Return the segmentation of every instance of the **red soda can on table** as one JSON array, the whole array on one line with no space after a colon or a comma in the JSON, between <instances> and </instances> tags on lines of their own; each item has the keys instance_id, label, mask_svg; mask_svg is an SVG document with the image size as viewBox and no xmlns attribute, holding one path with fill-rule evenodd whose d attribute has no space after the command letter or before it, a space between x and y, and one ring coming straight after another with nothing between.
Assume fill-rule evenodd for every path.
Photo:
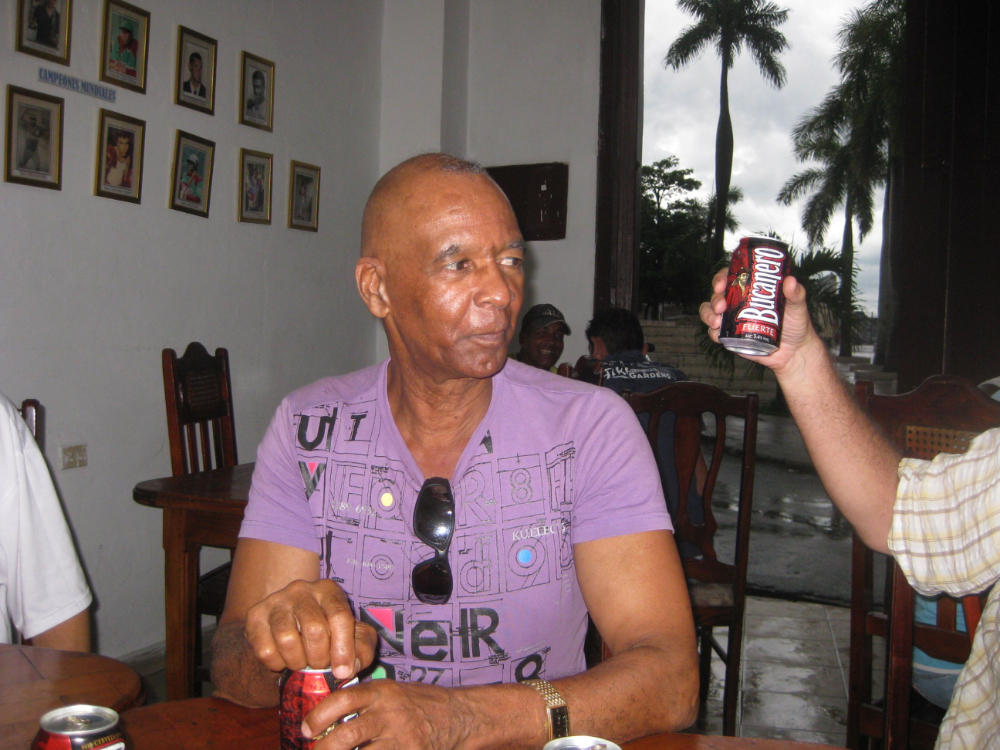
<instances>
[{"instance_id":1,"label":"red soda can on table","mask_svg":"<svg viewBox=\"0 0 1000 750\"><path fill-rule=\"evenodd\" d=\"M49 711L40 719L40 728L31 745L31 750L129 750L131 746L119 726L119 718L117 712L108 708L89 705L71 705Z\"/></svg>"},{"instance_id":2,"label":"red soda can on table","mask_svg":"<svg viewBox=\"0 0 1000 750\"><path fill-rule=\"evenodd\" d=\"M357 684L357 677L341 681L334 677L332 669L324 669L284 670L279 682L281 697L279 716L280 720L280 750L311 750L318 739L328 733L335 725L353 719L357 714L348 715L313 739L302 736L301 725L305 717L314 707L335 690Z\"/></svg>"},{"instance_id":3,"label":"red soda can on table","mask_svg":"<svg viewBox=\"0 0 1000 750\"><path fill-rule=\"evenodd\" d=\"M724 347L737 353L761 356L769 355L779 347L785 300L781 285L789 270L788 244L775 238L763 236L749 236L741 239L738 248L733 252L725 291L727 308L723 316L719 340Z\"/></svg>"}]
</instances>

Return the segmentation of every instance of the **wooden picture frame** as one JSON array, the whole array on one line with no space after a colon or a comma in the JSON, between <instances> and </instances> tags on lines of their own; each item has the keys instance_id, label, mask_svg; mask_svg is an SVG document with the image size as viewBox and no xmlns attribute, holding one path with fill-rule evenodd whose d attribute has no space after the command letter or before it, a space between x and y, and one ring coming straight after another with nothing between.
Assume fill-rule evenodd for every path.
<instances>
[{"instance_id":1,"label":"wooden picture frame","mask_svg":"<svg viewBox=\"0 0 1000 750\"><path fill-rule=\"evenodd\" d=\"M273 154L240 148L240 164L237 214L238 221L259 224L271 224L271 209L273 166Z\"/></svg>"},{"instance_id":2,"label":"wooden picture frame","mask_svg":"<svg viewBox=\"0 0 1000 750\"><path fill-rule=\"evenodd\" d=\"M150 13L121 0L105 0L101 53L100 77L102 81L145 94L150 17Z\"/></svg>"},{"instance_id":3,"label":"wooden picture frame","mask_svg":"<svg viewBox=\"0 0 1000 750\"><path fill-rule=\"evenodd\" d=\"M64 99L18 87L8 84L7 88L6 107L4 178L6 182L17 183L52 189L61 190L63 141Z\"/></svg>"},{"instance_id":4,"label":"wooden picture frame","mask_svg":"<svg viewBox=\"0 0 1000 750\"><path fill-rule=\"evenodd\" d=\"M173 163L171 174L170 208L180 211L207 218L209 213L214 162L215 142L178 130L176 136Z\"/></svg>"},{"instance_id":5,"label":"wooden picture frame","mask_svg":"<svg viewBox=\"0 0 1000 750\"><path fill-rule=\"evenodd\" d=\"M32 55L63 65L69 65L72 33L72 12L73 0L17 0L17 26L16 47L17 51Z\"/></svg>"},{"instance_id":6,"label":"wooden picture frame","mask_svg":"<svg viewBox=\"0 0 1000 750\"><path fill-rule=\"evenodd\" d=\"M144 162L145 121L119 114L103 108L100 110L97 146L94 195L134 203L141 203L141 191Z\"/></svg>"},{"instance_id":7,"label":"wooden picture frame","mask_svg":"<svg viewBox=\"0 0 1000 750\"><path fill-rule=\"evenodd\" d=\"M273 114L275 63L244 51L243 50L241 62L241 77L239 111L239 123L271 132L273 131Z\"/></svg>"},{"instance_id":8,"label":"wooden picture frame","mask_svg":"<svg viewBox=\"0 0 1000 750\"><path fill-rule=\"evenodd\" d=\"M218 41L184 26L178 26L177 60L174 103L214 115Z\"/></svg>"},{"instance_id":9,"label":"wooden picture frame","mask_svg":"<svg viewBox=\"0 0 1000 750\"><path fill-rule=\"evenodd\" d=\"M320 189L320 167L292 160L290 168L288 218L288 228L318 232L318 220Z\"/></svg>"}]
</instances>

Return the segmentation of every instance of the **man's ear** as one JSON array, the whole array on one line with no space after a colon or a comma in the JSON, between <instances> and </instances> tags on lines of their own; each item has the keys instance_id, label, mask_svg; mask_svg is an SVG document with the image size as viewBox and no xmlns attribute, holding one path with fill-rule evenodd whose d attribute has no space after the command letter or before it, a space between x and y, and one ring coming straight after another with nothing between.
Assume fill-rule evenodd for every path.
<instances>
[{"instance_id":1,"label":"man's ear","mask_svg":"<svg viewBox=\"0 0 1000 750\"><path fill-rule=\"evenodd\" d=\"M644 342L642 348L641 352L644 357L648 354L648 343Z\"/></svg>"},{"instance_id":2,"label":"man's ear","mask_svg":"<svg viewBox=\"0 0 1000 750\"><path fill-rule=\"evenodd\" d=\"M390 304L385 281L385 267L381 259L373 256L363 256L358 260L355 270L356 282L360 296L372 314L378 318L383 319L389 314Z\"/></svg>"}]
</instances>

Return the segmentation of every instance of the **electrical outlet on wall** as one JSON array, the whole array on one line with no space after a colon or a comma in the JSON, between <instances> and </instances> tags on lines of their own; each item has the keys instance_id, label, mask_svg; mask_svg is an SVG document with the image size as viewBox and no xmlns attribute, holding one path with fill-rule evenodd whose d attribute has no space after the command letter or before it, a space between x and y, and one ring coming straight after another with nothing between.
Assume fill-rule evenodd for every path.
<instances>
[{"instance_id":1,"label":"electrical outlet on wall","mask_svg":"<svg viewBox=\"0 0 1000 750\"><path fill-rule=\"evenodd\" d=\"M62 468L65 469L79 468L87 466L87 445L64 446L61 448Z\"/></svg>"}]
</instances>

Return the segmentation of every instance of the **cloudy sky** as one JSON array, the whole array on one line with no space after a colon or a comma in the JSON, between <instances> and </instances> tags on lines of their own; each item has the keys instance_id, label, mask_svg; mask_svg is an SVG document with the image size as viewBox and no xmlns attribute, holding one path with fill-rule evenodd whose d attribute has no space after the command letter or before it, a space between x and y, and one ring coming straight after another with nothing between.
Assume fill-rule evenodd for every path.
<instances>
[{"instance_id":1,"label":"cloudy sky","mask_svg":"<svg viewBox=\"0 0 1000 750\"><path fill-rule=\"evenodd\" d=\"M732 183L743 189L746 198L734 208L741 227L736 235L727 236L727 248L735 247L739 236L771 228L797 245L806 245L801 223L802 201L785 208L774 201L785 181L805 166L794 160L790 131L810 108L817 106L837 79L831 60L836 51L836 32L851 10L863 4L863 0L778 0L779 5L790 9L789 18L781 28L792 47L781 57L787 71L786 85L779 91L771 87L761 76L752 59L744 51L729 74L730 109L735 141ZM681 167L694 169L694 176L702 182L702 195L712 192L714 185L714 148L719 102L720 62L713 48L707 48L699 58L677 72L663 67L662 61L672 41L694 20L677 8L674 0L646 0L644 82L645 107L642 162L648 165L669 155L677 156ZM875 228L860 245L854 235L860 304L873 313L877 306L882 194L878 193ZM843 213L834 216L824 244L839 249L843 227Z\"/></svg>"}]
</instances>

